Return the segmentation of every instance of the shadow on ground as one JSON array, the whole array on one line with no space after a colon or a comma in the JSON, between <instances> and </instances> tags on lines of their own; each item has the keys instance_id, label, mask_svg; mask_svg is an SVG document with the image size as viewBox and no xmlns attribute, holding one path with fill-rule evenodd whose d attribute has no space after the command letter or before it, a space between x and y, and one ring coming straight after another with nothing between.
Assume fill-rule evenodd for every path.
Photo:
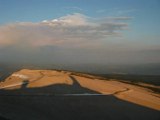
<instances>
[{"instance_id":1,"label":"shadow on ground","mask_svg":"<svg viewBox=\"0 0 160 120\"><path fill-rule=\"evenodd\" d=\"M29 83L29 81L28 80L24 80L22 85L20 89L8 90L0 90L0 95L38 95L43 94L43 95L47 94L45 95L52 94L50 95L65 94L82 94L86 93L93 94L98 94L98 92L85 88L81 87L81 86L74 77L71 76L70 78L72 79L73 83L72 85L62 84L57 84L51 85L44 87L31 88L27 88L27 86Z\"/></svg>"},{"instance_id":2,"label":"shadow on ground","mask_svg":"<svg viewBox=\"0 0 160 120\"><path fill-rule=\"evenodd\" d=\"M119 99L111 95L99 96L63 96L63 94L82 94L84 93L97 94L97 92L82 87L78 84L74 78L71 79L74 81L73 85L58 84L40 88L27 88L25 84L22 89L14 90L0 90L0 114L7 117L11 120L160 120L160 112L149 108L144 107L125 101Z\"/></svg>"},{"instance_id":3,"label":"shadow on ground","mask_svg":"<svg viewBox=\"0 0 160 120\"><path fill-rule=\"evenodd\" d=\"M10 119L0 116L0 120L10 120Z\"/></svg>"}]
</instances>

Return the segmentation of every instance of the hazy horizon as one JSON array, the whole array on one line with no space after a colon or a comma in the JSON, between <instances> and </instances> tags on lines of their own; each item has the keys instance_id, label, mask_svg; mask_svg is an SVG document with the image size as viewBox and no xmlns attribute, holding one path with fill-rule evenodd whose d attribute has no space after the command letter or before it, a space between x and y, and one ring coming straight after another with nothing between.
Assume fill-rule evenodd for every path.
<instances>
[{"instance_id":1,"label":"hazy horizon","mask_svg":"<svg viewBox=\"0 0 160 120\"><path fill-rule=\"evenodd\" d=\"M149 1L141 0L143 1L133 0L135 1L127 0L122 1L118 0L108 0L96 1L84 0L78 1L68 0L66 3L65 0L53 1L49 0L43 1L20 1L16 0L12 1L5 0L7 1L0 0L0 13L1 17L0 22L0 62L10 63L31 64L61 64L59 65L86 64L116 65L123 64L131 65L148 64L153 64L160 63L160 49L159 20L160 22L159 8L160 2L157 0Z\"/></svg>"}]
</instances>

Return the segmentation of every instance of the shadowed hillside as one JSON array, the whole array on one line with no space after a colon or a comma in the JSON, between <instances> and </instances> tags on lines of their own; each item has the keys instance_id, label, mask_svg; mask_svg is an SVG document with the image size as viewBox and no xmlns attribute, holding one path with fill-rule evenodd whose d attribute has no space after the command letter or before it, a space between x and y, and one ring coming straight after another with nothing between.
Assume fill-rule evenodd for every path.
<instances>
[{"instance_id":1,"label":"shadowed hillside","mask_svg":"<svg viewBox=\"0 0 160 120\"><path fill-rule=\"evenodd\" d=\"M138 120L160 120L160 104L159 95L155 93L148 91L148 89L124 83L118 81L108 80L101 79L101 77L95 77L92 75L90 75L68 71L46 70L32 70L24 69L14 73L10 76L0 83L0 114L3 119L16 120L74 120Z\"/></svg>"}]
</instances>

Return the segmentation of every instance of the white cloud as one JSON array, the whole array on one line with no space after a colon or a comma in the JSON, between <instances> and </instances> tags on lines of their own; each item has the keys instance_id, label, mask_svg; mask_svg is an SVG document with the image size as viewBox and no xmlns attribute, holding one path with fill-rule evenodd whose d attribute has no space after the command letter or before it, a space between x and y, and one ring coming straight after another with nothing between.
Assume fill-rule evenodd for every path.
<instances>
[{"instance_id":1,"label":"white cloud","mask_svg":"<svg viewBox=\"0 0 160 120\"><path fill-rule=\"evenodd\" d=\"M56 19L50 20L45 20L41 22L34 23L30 22L25 22L13 23L1 26L0 27L0 46L14 45L19 46L17 45L24 46L36 46L57 45L62 45L71 44L78 45L84 43L82 44L91 43L94 41L99 41L103 39L105 39L109 36L113 37L121 35L121 31L127 29L128 25L126 21L124 20L129 19L131 18L127 17L114 17L106 19L107 18L95 21L91 18L82 14L78 13L73 13L75 14L70 14Z\"/></svg>"},{"instance_id":2,"label":"white cloud","mask_svg":"<svg viewBox=\"0 0 160 120\"><path fill-rule=\"evenodd\" d=\"M51 20L46 20L39 22L34 23L32 22L20 22L12 23L0 26L0 61L14 61L18 63L21 62L28 63L26 62L45 63L77 63L81 63L86 62L91 63L98 63L115 62L119 63L124 62L124 63L129 62L135 63L136 62L149 62L151 61L156 62L160 60L159 53L159 44L155 50L155 46L148 46L143 41L140 45L140 42L130 42L123 37L119 38L118 36L122 36L122 31L128 29L128 21L133 18L124 16L122 17L118 17L94 18L89 17L79 13L75 13ZM134 59L136 55L136 60Z\"/></svg>"},{"instance_id":3,"label":"white cloud","mask_svg":"<svg viewBox=\"0 0 160 120\"><path fill-rule=\"evenodd\" d=\"M54 25L69 26L76 26L89 24L87 22L87 16L77 13L76 13L72 15L68 15L58 18L59 19L55 19L48 21L46 20L41 22L48 24L49 25L53 25L54 27Z\"/></svg>"}]
</instances>

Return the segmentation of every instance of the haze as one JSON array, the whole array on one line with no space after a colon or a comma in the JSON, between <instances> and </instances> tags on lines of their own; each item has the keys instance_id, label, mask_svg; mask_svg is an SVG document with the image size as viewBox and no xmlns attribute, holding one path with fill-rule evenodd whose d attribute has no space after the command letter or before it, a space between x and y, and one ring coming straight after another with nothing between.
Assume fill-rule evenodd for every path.
<instances>
[{"instance_id":1,"label":"haze","mask_svg":"<svg viewBox=\"0 0 160 120\"><path fill-rule=\"evenodd\" d=\"M57 2L49 0L41 1L9 1L0 0L0 13L1 17L0 22L0 62L13 63L19 63L62 64L99 64L103 65L112 64L142 64L159 63L160 59L160 51L159 20L160 22L159 7L160 4L158 0L146 1L144 0L140 1L136 0L132 1L128 0L109 0L95 1L97 0L87 1L83 0L79 1L68 0L67 2L64 0L58 0ZM86 5L90 3L90 7Z\"/></svg>"}]
</instances>

